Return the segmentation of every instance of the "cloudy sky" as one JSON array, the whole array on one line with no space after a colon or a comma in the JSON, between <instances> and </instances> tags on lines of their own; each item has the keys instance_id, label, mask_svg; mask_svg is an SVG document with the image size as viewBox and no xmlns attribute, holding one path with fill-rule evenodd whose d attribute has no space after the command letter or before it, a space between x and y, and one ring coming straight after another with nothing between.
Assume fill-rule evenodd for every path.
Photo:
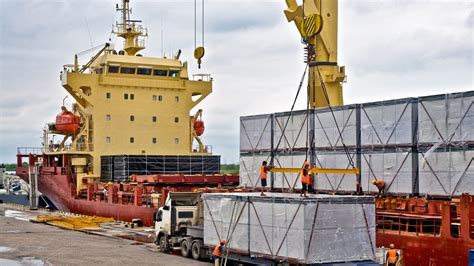
<instances>
[{"instance_id":1,"label":"cloudy sky","mask_svg":"<svg viewBox=\"0 0 474 266\"><path fill-rule=\"evenodd\" d=\"M198 70L192 59L194 40L193 26L194 0L132 0L133 18L143 20L150 33L144 56L155 56L174 53L182 48L182 59L190 61L190 72L212 73L214 80L214 92L199 107L204 109L206 124L205 143L213 145L214 153L221 154L223 163L238 162L239 132L239 116L289 110L304 68L302 46L295 27L287 22L282 12L285 7L284 0L205 0L205 40L206 54L202 69ZM474 70L473 48L474 44L474 5L472 0L451 1L405 0L339 0L339 65L345 65L348 81L344 86L345 103L357 103L451 92L473 90ZM120 15L114 11L117 0L0 0L0 162L15 162L16 146L38 147L41 142L42 127L45 123L53 121L66 94L59 81L59 74L63 64L72 64L74 54L106 42L110 36L111 25ZM303 109L305 105L302 99L297 109Z\"/></svg>"}]
</instances>

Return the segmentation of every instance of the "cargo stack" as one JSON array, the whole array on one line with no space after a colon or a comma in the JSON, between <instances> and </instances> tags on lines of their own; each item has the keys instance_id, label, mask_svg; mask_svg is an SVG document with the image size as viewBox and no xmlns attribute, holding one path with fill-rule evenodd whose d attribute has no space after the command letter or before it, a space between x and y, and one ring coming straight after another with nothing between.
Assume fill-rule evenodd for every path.
<instances>
[{"instance_id":1,"label":"cargo stack","mask_svg":"<svg viewBox=\"0 0 474 266\"><path fill-rule=\"evenodd\" d=\"M422 195L445 196L459 195L466 192L474 193L474 168L472 162L474 154L474 91L414 98L410 98L334 107L332 111L328 108L296 111L292 113L282 138L281 133L290 114L290 112L241 117L240 137L241 141L240 152L241 179L240 185L244 187L259 187L258 172L262 160L270 161L273 155L273 164L277 167L301 167L306 159L321 168L351 168L351 159L355 166L361 169L361 176L333 174L322 174L315 177L315 186L318 191L325 192L354 193L356 186L356 180L360 180L363 191L376 192L377 188L370 183L374 179L384 180L386 184L386 192L391 195ZM284 173L271 174L271 185L274 189L293 190L301 187L298 174Z\"/></svg>"}]
</instances>

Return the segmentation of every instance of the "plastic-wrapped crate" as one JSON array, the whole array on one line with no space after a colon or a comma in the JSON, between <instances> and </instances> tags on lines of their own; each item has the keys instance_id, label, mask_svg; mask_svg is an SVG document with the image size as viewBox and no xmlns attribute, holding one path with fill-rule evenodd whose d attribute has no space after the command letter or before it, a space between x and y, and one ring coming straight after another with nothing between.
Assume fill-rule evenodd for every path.
<instances>
[{"instance_id":1,"label":"plastic-wrapped crate","mask_svg":"<svg viewBox=\"0 0 474 266\"><path fill-rule=\"evenodd\" d=\"M271 150L271 143L272 119L272 115L268 114L260 115L241 117L240 120L240 151L245 152L266 151Z\"/></svg>"},{"instance_id":2,"label":"plastic-wrapped crate","mask_svg":"<svg viewBox=\"0 0 474 266\"><path fill-rule=\"evenodd\" d=\"M251 188L261 187L259 176L260 167L263 161L269 159L269 153L259 153L257 154L248 154L240 156L240 180L239 185L240 187ZM270 186L270 184L267 185Z\"/></svg>"},{"instance_id":3,"label":"plastic-wrapped crate","mask_svg":"<svg viewBox=\"0 0 474 266\"><path fill-rule=\"evenodd\" d=\"M362 156L361 179L361 183L363 191L372 192L378 192L378 188L370 182L376 179L385 181L385 193L393 195L406 194L413 194L413 171L417 170L412 167L412 157L413 155L409 149L397 149L399 150L371 151L363 151Z\"/></svg>"},{"instance_id":4,"label":"plastic-wrapped crate","mask_svg":"<svg viewBox=\"0 0 474 266\"><path fill-rule=\"evenodd\" d=\"M448 144L452 142L459 144L466 142L474 142L474 91L467 91L469 92L456 93L423 97L419 98L418 111L418 140L419 144L443 143Z\"/></svg>"},{"instance_id":5,"label":"plastic-wrapped crate","mask_svg":"<svg viewBox=\"0 0 474 266\"><path fill-rule=\"evenodd\" d=\"M375 259L375 208L373 197L361 196L313 195L307 198L301 198L298 194L276 193L267 193L267 197L262 197L257 193L212 193L203 195L204 204L204 244L209 245L216 245L222 238L227 240L227 246L231 252L253 257L254 256L280 261L285 261L304 264L361 261Z\"/></svg>"},{"instance_id":6,"label":"plastic-wrapped crate","mask_svg":"<svg viewBox=\"0 0 474 266\"><path fill-rule=\"evenodd\" d=\"M409 98L407 99L401 99L362 104L361 107L361 123L360 127L361 133L361 145L367 147L400 146L409 147L413 145L412 135L413 127L417 125L412 125L412 106L416 99Z\"/></svg>"},{"instance_id":7,"label":"plastic-wrapped crate","mask_svg":"<svg viewBox=\"0 0 474 266\"><path fill-rule=\"evenodd\" d=\"M356 175L352 174L335 174L325 173L323 174L315 175L315 187L316 191L337 192L351 192L355 191L356 185ZM316 163L318 167L323 168L331 168L352 169L349 159L345 153L341 151L325 152L317 151L315 157ZM349 150L349 155L351 159L355 162L356 158L355 157L356 155L354 150Z\"/></svg>"},{"instance_id":8,"label":"plastic-wrapped crate","mask_svg":"<svg viewBox=\"0 0 474 266\"><path fill-rule=\"evenodd\" d=\"M341 149L343 146L343 142L348 147L356 147L356 133L358 129L357 125L356 114L357 105L344 105L346 106L332 107L333 115L329 108L316 109L314 116L315 147L325 149ZM338 126L342 135L342 139L339 134Z\"/></svg>"},{"instance_id":9,"label":"plastic-wrapped crate","mask_svg":"<svg viewBox=\"0 0 474 266\"><path fill-rule=\"evenodd\" d=\"M474 155L474 150L438 149L440 150L431 150L421 151L418 155L419 159L419 172L420 194L426 195L443 195L447 196L460 195L464 193L474 194L474 165L473 161Z\"/></svg>"},{"instance_id":10,"label":"plastic-wrapped crate","mask_svg":"<svg viewBox=\"0 0 474 266\"><path fill-rule=\"evenodd\" d=\"M308 141L307 128L308 117L309 113L305 110L300 110L292 112L290 117L290 112L280 113L276 113L274 117L274 124L273 128L274 136L273 142L274 144L274 148L279 150L283 150L306 149L307 139ZM283 129L285 129L283 136L282 135Z\"/></svg>"}]
</instances>

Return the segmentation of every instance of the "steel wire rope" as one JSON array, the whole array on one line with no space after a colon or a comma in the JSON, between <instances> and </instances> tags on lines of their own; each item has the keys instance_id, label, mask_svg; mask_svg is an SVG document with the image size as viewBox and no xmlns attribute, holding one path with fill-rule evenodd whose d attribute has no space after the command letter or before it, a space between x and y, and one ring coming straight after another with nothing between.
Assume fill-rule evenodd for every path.
<instances>
[{"instance_id":1,"label":"steel wire rope","mask_svg":"<svg viewBox=\"0 0 474 266\"><path fill-rule=\"evenodd\" d=\"M308 70L308 63L305 68L304 72L299 83L298 89L291 108L290 112L283 128L282 127L281 135L279 138L279 140L276 147L275 146L274 151L277 151L280 145L285 133L286 129L291 118L293 114L293 111L300 93L306 74ZM267 161L270 156L272 160L271 161L273 164L274 155L271 155L267 157Z\"/></svg>"},{"instance_id":2,"label":"steel wire rope","mask_svg":"<svg viewBox=\"0 0 474 266\"><path fill-rule=\"evenodd\" d=\"M318 65L316 65L317 72L322 86L325 98L328 104L328 108L330 109L331 114L336 126L339 136L341 140L341 144L343 145L344 151L352 168L355 168L353 160L351 157L347 147L344 142L343 136L339 126L332 107L330 103L330 101L325 84L324 83Z\"/></svg>"}]
</instances>

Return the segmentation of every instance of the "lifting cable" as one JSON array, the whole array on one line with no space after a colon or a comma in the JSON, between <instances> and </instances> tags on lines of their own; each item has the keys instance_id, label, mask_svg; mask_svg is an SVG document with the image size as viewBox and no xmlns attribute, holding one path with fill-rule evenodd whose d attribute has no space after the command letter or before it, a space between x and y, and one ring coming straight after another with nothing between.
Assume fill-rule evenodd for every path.
<instances>
[{"instance_id":1,"label":"lifting cable","mask_svg":"<svg viewBox=\"0 0 474 266\"><path fill-rule=\"evenodd\" d=\"M308 63L306 66L303 74L298 87L297 93L294 99L290 112L283 128L281 132L281 135L277 144L276 148L274 148L274 151L277 151L280 145L285 133L285 131L288 125L291 118L292 118L293 112L296 102L298 98L304 81L308 70ZM272 155L268 156L267 159L271 156L271 163L273 163L274 156L272 152Z\"/></svg>"},{"instance_id":2,"label":"lifting cable","mask_svg":"<svg viewBox=\"0 0 474 266\"><path fill-rule=\"evenodd\" d=\"M316 67L321 84L324 94L326 100L337 129L339 136L341 140L341 144L343 145L344 151L352 168L355 168L354 162L351 156L347 147L344 142L343 136L339 126L332 107L330 103L330 101L325 84L324 84L321 73L320 72L319 66L316 65Z\"/></svg>"}]
</instances>

